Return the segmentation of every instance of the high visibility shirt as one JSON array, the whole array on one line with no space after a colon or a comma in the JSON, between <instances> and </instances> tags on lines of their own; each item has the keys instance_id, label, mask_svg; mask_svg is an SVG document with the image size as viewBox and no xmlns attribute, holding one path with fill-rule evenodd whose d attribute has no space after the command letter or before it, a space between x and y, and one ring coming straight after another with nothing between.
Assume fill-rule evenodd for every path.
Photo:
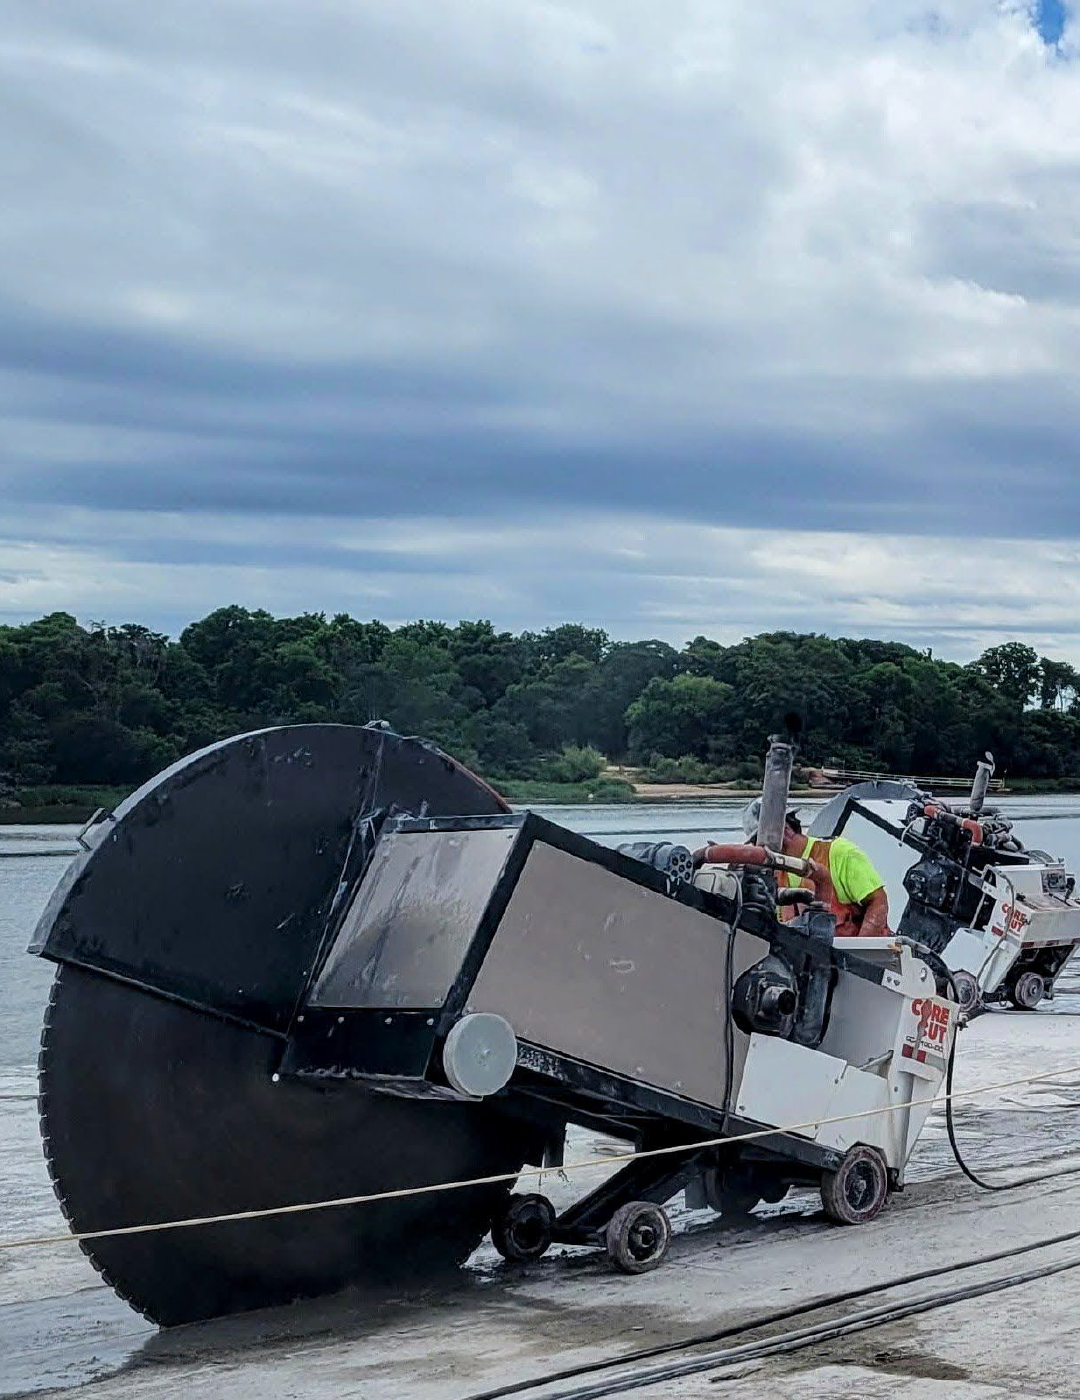
<instances>
[{"instance_id":1,"label":"high visibility shirt","mask_svg":"<svg viewBox=\"0 0 1080 1400\"><path fill-rule=\"evenodd\" d=\"M807 859L812 858L826 868L826 878L817 889L813 880L785 871L783 879L789 887L816 888L817 895L825 900L837 918L837 937L857 931L862 919L864 902L883 886L883 881L867 855L852 841L842 836L823 841L807 836L802 856ZM791 919L798 912L792 906L781 906L781 918Z\"/></svg>"}]
</instances>

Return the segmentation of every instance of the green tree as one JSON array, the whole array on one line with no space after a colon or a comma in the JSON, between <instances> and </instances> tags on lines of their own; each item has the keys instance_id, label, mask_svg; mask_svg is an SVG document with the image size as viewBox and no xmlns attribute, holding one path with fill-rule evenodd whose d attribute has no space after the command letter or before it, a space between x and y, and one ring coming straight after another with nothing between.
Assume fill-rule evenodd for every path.
<instances>
[{"instance_id":1,"label":"green tree","mask_svg":"<svg viewBox=\"0 0 1080 1400\"><path fill-rule=\"evenodd\" d=\"M1045 657L1039 659L1038 681L1039 703L1043 710L1059 709L1067 710L1080 692L1080 674L1070 664Z\"/></svg>"},{"instance_id":2,"label":"green tree","mask_svg":"<svg viewBox=\"0 0 1080 1400\"><path fill-rule=\"evenodd\" d=\"M1035 693L1039 683L1040 665L1038 656L1033 648L1021 642L1009 642L987 649L973 664L974 669L985 677L998 692L1018 708L1024 708Z\"/></svg>"},{"instance_id":3,"label":"green tree","mask_svg":"<svg viewBox=\"0 0 1080 1400\"><path fill-rule=\"evenodd\" d=\"M69 613L54 613L20 626L0 626L0 774L6 782L136 783L176 757L232 733L275 722L388 719L398 730L428 736L488 773L511 777L578 772L627 753L661 773L757 772L767 733L790 726L798 730L802 763L840 762L895 771L961 773L988 747L1011 775L1080 778L1080 678L1069 664L1042 657L1019 641L990 649L972 665L958 666L896 642L784 632L765 633L726 647L699 635L679 652L660 640L615 642L602 630L572 623L520 635L497 631L490 621L417 621L395 628L378 621L308 612L286 618L233 605L217 609L172 640L137 624L81 626Z\"/></svg>"},{"instance_id":4,"label":"green tree","mask_svg":"<svg viewBox=\"0 0 1080 1400\"><path fill-rule=\"evenodd\" d=\"M612 644L598 665L587 700L588 716L585 728L588 742L612 758L626 755L628 745L627 708L654 678L670 679L674 676L678 659L677 651L664 641L652 639L647 641Z\"/></svg>"},{"instance_id":5,"label":"green tree","mask_svg":"<svg viewBox=\"0 0 1080 1400\"><path fill-rule=\"evenodd\" d=\"M728 715L733 703L734 693L730 685L708 677L680 674L670 680L654 677L627 710L630 756L636 762L647 762L652 754L673 758L689 755L712 761L728 756L724 749Z\"/></svg>"}]
</instances>

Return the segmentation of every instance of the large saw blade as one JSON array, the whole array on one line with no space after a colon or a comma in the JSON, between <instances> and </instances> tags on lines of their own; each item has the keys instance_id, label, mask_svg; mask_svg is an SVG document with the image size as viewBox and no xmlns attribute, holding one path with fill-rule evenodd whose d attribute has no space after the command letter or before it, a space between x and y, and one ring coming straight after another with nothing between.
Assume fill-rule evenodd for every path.
<instances>
[{"instance_id":1,"label":"large saw blade","mask_svg":"<svg viewBox=\"0 0 1080 1400\"><path fill-rule=\"evenodd\" d=\"M375 1096L353 1083L316 1085L273 1077L287 1029L322 946L329 911L364 814L388 808L435 815L480 814L504 809L500 799L474 776L423 744L372 730L319 724L264 731L213 746L176 765L130 798L67 875L35 934L34 949L58 961L40 1054L40 1111L46 1156L61 1206L76 1233L214 1215L516 1171L524 1159L527 1133L485 1107ZM313 1295L411 1270L425 1273L463 1259L480 1240L504 1187L494 1186L374 1204L88 1241L85 1250L116 1290L155 1322L172 1324Z\"/></svg>"},{"instance_id":2,"label":"large saw blade","mask_svg":"<svg viewBox=\"0 0 1080 1400\"><path fill-rule=\"evenodd\" d=\"M373 1096L352 1083L317 1087L272 1075L280 1045L273 1037L201 1013L72 965L57 972L45 1024L40 1059L40 1112L47 1162L65 1215L76 1232L212 1215L518 1170L524 1157L520 1136L483 1107ZM82 1247L115 1290L154 1322L170 1325L313 1295L406 1273L425 1274L461 1262L482 1238L503 1189L490 1186L367 1205L90 1241Z\"/></svg>"}]
</instances>

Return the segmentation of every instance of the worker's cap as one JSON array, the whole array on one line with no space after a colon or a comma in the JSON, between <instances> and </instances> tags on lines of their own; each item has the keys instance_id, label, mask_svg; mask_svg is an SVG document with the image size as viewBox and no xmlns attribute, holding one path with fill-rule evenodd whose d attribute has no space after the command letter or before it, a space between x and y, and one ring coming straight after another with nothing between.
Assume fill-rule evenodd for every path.
<instances>
[{"instance_id":1,"label":"worker's cap","mask_svg":"<svg viewBox=\"0 0 1080 1400\"><path fill-rule=\"evenodd\" d=\"M745 836L752 840L756 838L760 819L761 805L761 798L756 798L747 805L742 814L742 823ZM785 819L787 824L797 832L802 832L802 824L796 809L790 809Z\"/></svg>"}]
</instances>

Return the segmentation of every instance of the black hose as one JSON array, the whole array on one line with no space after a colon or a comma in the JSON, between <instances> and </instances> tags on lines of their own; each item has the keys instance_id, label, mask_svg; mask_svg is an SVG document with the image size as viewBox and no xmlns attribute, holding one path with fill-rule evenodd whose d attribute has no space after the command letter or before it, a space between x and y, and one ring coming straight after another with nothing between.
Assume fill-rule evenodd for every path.
<instances>
[{"instance_id":1,"label":"black hose","mask_svg":"<svg viewBox=\"0 0 1080 1400\"><path fill-rule=\"evenodd\" d=\"M631 1370L629 1374L563 1391L553 1400L591 1400L709 1370L791 1351L940 1307L1000 1291L1080 1266L1080 1254L1065 1260L979 1283L966 1285L910 1300L866 1309L833 1322L823 1322L771 1338L660 1367ZM499 1400L536 1388L635 1363L756 1330L799 1315L944 1274L957 1272L1079 1238L1080 1230L951 1265L925 1270L863 1289L852 1290L767 1315L757 1320L677 1342L645 1349L476 1394L468 1400Z\"/></svg>"},{"instance_id":2,"label":"black hose","mask_svg":"<svg viewBox=\"0 0 1080 1400\"><path fill-rule=\"evenodd\" d=\"M561 1392L554 1400L592 1400L686 1376L801 1349L847 1334L882 1325L944 1306L1001 1291L1080 1266L1080 1254L1055 1264L909 1301L868 1309L832 1323L819 1324L778 1338L744 1345L665 1367L660 1367Z\"/></svg>"},{"instance_id":3,"label":"black hose","mask_svg":"<svg viewBox=\"0 0 1080 1400\"><path fill-rule=\"evenodd\" d=\"M999 1192L1080 1173L1080 1164L1047 1172L1040 1172L1006 1182L991 1182L978 1175L964 1160L956 1136L953 1109L953 1088L956 1048L956 1038L954 1037L947 1064L946 1077L946 1126L949 1143L957 1164L963 1174L977 1186L985 1190Z\"/></svg>"},{"instance_id":4,"label":"black hose","mask_svg":"<svg viewBox=\"0 0 1080 1400\"><path fill-rule=\"evenodd\" d=\"M1080 1267L1080 1254L1058 1263L912 1300L908 1302L868 1309L832 1323L819 1324L779 1338L748 1344L683 1362L564 1391L551 1400L592 1400L739 1363L743 1363L801 1349L846 1335L960 1302L987 1295Z\"/></svg>"},{"instance_id":5,"label":"black hose","mask_svg":"<svg viewBox=\"0 0 1080 1400\"><path fill-rule=\"evenodd\" d=\"M958 1035L954 1035L947 1061L945 1111L948 1140L955 1160L962 1173L981 1189L997 1192L1011 1190L1022 1186L1080 1173L1080 1164L1051 1171L1038 1173L1007 1182L993 1183L978 1175L964 1160L956 1135L953 1106L953 1089ZM957 1004L960 1000L952 973L939 955L927 946L906 936L898 940L913 948L943 978L947 981Z\"/></svg>"},{"instance_id":6,"label":"black hose","mask_svg":"<svg viewBox=\"0 0 1080 1400\"><path fill-rule=\"evenodd\" d=\"M830 1307L921 1282L950 1273L957 1273L1080 1239L1079 1229L1021 1245L1017 1245L956 1263L920 1270L876 1284L843 1291L767 1313L754 1320L734 1324L706 1333L697 1334L682 1340L659 1344L502 1386L472 1395L468 1400L500 1400L551 1384L721 1341Z\"/></svg>"}]
</instances>

